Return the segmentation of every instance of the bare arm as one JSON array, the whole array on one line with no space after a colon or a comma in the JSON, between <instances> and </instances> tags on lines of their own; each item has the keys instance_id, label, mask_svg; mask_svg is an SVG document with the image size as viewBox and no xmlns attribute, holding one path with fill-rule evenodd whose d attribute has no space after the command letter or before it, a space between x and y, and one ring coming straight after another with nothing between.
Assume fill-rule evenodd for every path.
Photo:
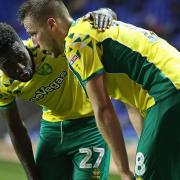
<instances>
[{"instance_id":1,"label":"bare arm","mask_svg":"<svg viewBox=\"0 0 180 180\"><path fill-rule=\"evenodd\" d=\"M111 149L112 155L120 173L122 180L132 180L133 178L132 174L130 171L128 161L127 154L123 137L120 125L118 119L114 110L111 102L106 90L104 83L104 77L102 76L97 76L87 82L87 87L86 87L88 95L93 107L96 119L97 125L97 126L105 140Z\"/></svg>"},{"instance_id":2,"label":"bare arm","mask_svg":"<svg viewBox=\"0 0 180 180\"><path fill-rule=\"evenodd\" d=\"M34 160L32 147L31 142L26 129L23 123L20 118L19 113L17 108L16 103L14 103L6 110L1 110L7 120L7 124L11 140L17 155L23 166L26 172L27 176L29 180L37 180L37 172L35 162Z\"/></svg>"},{"instance_id":3,"label":"bare arm","mask_svg":"<svg viewBox=\"0 0 180 180\"><path fill-rule=\"evenodd\" d=\"M129 118L138 136L139 137L140 137L143 126L144 120L143 122L143 118L140 113L139 110L131 106L126 104L126 107L128 112Z\"/></svg>"}]
</instances>

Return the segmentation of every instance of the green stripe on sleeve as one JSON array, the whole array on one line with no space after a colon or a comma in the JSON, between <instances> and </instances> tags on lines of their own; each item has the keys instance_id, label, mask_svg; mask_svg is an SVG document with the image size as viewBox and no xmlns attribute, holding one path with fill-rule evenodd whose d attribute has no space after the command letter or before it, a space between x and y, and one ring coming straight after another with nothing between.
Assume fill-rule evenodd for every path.
<instances>
[{"instance_id":1,"label":"green stripe on sleeve","mask_svg":"<svg viewBox=\"0 0 180 180\"><path fill-rule=\"evenodd\" d=\"M86 79L82 81L85 82L87 83L87 81L97 76L101 75L105 73L105 69L103 68L102 68L98 70Z\"/></svg>"},{"instance_id":2,"label":"green stripe on sleeve","mask_svg":"<svg viewBox=\"0 0 180 180\"><path fill-rule=\"evenodd\" d=\"M147 57L144 56L140 53L113 39L109 38L110 39L107 39L102 42L103 50L102 63L104 66L105 71L109 73L124 73L128 75L130 79L134 80L137 83L141 85L143 89L147 90L150 95L157 101L158 101L169 95L176 91L176 89L171 80L161 72L161 70L156 67L156 65L149 61Z\"/></svg>"},{"instance_id":3,"label":"green stripe on sleeve","mask_svg":"<svg viewBox=\"0 0 180 180\"><path fill-rule=\"evenodd\" d=\"M0 109L5 110L9 109L9 107L10 107L15 103L15 99L13 99L13 101L8 104L1 106L0 105Z\"/></svg>"}]
</instances>

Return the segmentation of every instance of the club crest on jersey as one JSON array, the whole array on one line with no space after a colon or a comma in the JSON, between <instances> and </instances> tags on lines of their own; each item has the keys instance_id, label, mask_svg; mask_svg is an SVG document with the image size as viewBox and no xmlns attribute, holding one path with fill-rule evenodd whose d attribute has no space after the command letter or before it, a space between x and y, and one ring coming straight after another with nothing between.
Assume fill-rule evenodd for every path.
<instances>
[{"instance_id":1,"label":"club crest on jersey","mask_svg":"<svg viewBox=\"0 0 180 180\"><path fill-rule=\"evenodd\" d=\"M40 75L48 75L53 72L53 69L51 65L47 63L42 64L37 70L37 73Z\"/></svg>"},{"instance_id":2,"label":"club crest on jersey","mask_svg":"<svg viewBox=\"0 0 180 180\"><path fill-rule=\"evenodd\" d=\"M74 64L75 61L79 59L78 55L74 55L71 59L70 61L70 65Z\"/></svg>"}]
</instances>

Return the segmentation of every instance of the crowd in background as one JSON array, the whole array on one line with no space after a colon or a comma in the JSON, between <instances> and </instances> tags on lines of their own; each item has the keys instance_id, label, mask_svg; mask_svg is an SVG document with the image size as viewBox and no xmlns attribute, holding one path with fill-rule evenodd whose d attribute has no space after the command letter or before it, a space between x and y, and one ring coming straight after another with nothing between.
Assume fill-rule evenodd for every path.
<instances>
[{"instance_id":1,"label":"crowd in background","mask_svg":"<svg viewBox=\"0 0 180 180\"><path fill-rule=\"evenodd\" d=\"M69 7L72 15L76 18L83 15L87 12L97 8L104 7L112 8L117 14L119 20L126 22L149 29L155 32L160 36L167 40L173 45L180 49L180 20L179 22L180 16L180 0L66 0Z\"/></svg>"},{"instance_id":2,"label":"crowd in background","mask_svg":"<svg viewBox=\"0 0 180 180\"><path fill-rule=\"evenodd\" d=\"M99 8L106 7L113 9L117 14L118 20L134 24L135 25L140 26L144 28L152 30L160 36L167 40L178 49L180 50L180 0L64 0L65 4L67 5L70 12L74 19L78 18L84 15L88 12ZM1 1L0 6L0 22L6 22L12 25L16 30L22 39L28 38L28 36L23 28L17 20L17 13L18 7L26 0L4 0L6 1ZM116 109L123 120L123 127L128 127L128 118L127 113L123 105L115 101L112 101ZM28 113L31 108L31 111L27 116L27 112L24 110L22 111L24 104L20 102L20 106L23 118L27 119L27 117L30 117L32 123L34 119L41 117L40 116L37 109L32 107L28 109ZM3 131L2 129L3 127L0 119L0 138ZM30 125L29 126L31 130L35 129L33 127L37 127L37 123L33 126L31 122ZM121 109L121 111L117 110ZM121 106L121 108L118 107Z\"/></svg>"},{"instance_id":3,"label":"crowd in background","mask_svg":"<svg viewBox=\"0 0 180 180\"><path fill-rule=\"evenodd\" d=\"M98 8L105 7L111 8L117 13L118 19L139 26L152 30L162 37L169 41L173 45L179 49L180 49L180 20L179 22L180 16L180 0L64 0L68 7L72 15L75 19L83 15L88 12ZM7 0L1 2L0 11L0 21L4 21L8 22L16 28L22 38L26 38L27 36L24 30L20 25L17 20L16 16L18 7L25 0Z\"/></svg>"}]
</instances>

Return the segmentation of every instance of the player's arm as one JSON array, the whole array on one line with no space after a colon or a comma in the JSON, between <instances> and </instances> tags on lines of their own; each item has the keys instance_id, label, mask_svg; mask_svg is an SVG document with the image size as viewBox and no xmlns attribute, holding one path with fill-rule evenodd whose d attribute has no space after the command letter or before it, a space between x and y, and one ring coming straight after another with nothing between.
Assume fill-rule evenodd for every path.
<instances>
[{"instance_id":1,"label":"player's arm","mask_svg":"<svg viewBox=\"0 0 180 180\"><path fill-rule=\"evenodd\" d=\"M102 46L97 46L97 41L93 38L89 36L88 39L85 34L81 34L80 39L85 39L86 36L86 41L83 41L83 46L80 44L74 44L74 40L71 38L67 38L66 45L65 43L66 48L65 52L67 58L69 62L69 66L75 74L80 81L83 86L86 90L89 98L92 104L95 116L97 122L97 126L105 140L109 146L111 150L112 154L123 180L132 180L133 176L129 168L128 160L123 137L119 121L114 110L106 88L104 82L104 76L105 70L103 65L101 61L102 53ZM79 53L76 55L77 49ZM88 45L91 44L91 46Z\"/></svg>"},{"instance_id":2,"label":"player's arm","mask_svg":"<svg viewBox=\"0 0 180 180\"><path fill-rule=\"evenodd\" d=\"M94 24L94 28L96 28L100 31L104 31L111 26L113 20L117 20L117 16L115 12L112 10L108 8L100 8L100 9L88 13L84 16L84 20L88 20L89 19L93 20Z\"/></svg>"},{"instance_id":3,"label":"player's arm","mask_svg":"<svg viewBox=\"0 0 180 180\"><path fill-rule=\"evenodd\" d=\"M11 140L17 155L23 166L26 172L28 179L29 180L37 180L37 172L36 168L33 154L32 145L26 129L21 119L18 111L17 106L15 102L14 102L7 108L9 109L1 110L2 114L6 117L7 121L7 124Z\"/></svg>"},{"instance_id":4,"label":"player's arm","mask_svg":"<svg viewBox=\"0 0 180 180\"><path fill-rule=\"evenodd\" d=\"M133 175L130 171L128 161L127 154L123 137L120 125L118 119L114 110L110 99L107 92L104 82L104 75L100 75L87 81L86 89L90 100L92 104L95 115L97 126L105 140L111 149L112 155L120 173L122 180L131 180L133 179Z\"/></svg>"},{"instance_id":5,"label":"player's arm","mask_svg":"<svg viewBox=\"0 0 180 180\"><path fill-rule=\"evenodd\" d=\"M138 136L139 138L140 136L142 131L144 120L143 122L143 118L140 113L138 109L126 104L126 108L128 112L129 118Z\"/></svg>"}]
</instances>

